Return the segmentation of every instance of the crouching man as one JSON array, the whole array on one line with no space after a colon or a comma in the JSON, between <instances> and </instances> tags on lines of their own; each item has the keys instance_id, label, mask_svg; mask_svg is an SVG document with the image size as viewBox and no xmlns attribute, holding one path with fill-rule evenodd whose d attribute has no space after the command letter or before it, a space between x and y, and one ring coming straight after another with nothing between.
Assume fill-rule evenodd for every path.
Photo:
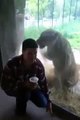
<instances>
[{"instance_id":1,"label":"crouching man","mask_svg":"<svg viewBox=\"0 0 80 120\"><path fill-rule=\"evenodd\" d=\"M36 105L39 107L44 107L48 110L50 110L50 102L48 92L48 88L46 79L45 75L45 71L43 66L41 62L37 57L37 50L38 46L36 42L36 41L30 38L23 41L22 46L22 54L18 56L16 56L10 60L8 62L4 68L3 70L2 77L1 86L3 90L4 90L7 95L16 97L16 113L19 114L24 114L26 113L26 109L27 101L30 100ZM35 79L31 81L31 77L32 77L34 78ZM33 82L37 80L37 82Z\"/></svg>"}]
</instances>

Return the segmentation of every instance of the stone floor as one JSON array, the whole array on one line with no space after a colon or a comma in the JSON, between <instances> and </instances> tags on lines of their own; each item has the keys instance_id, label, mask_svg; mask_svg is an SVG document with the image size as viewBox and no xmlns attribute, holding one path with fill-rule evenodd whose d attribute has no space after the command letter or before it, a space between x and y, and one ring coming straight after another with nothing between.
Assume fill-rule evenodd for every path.
<instances>
[{"instance_id":1,"label":"stone floor","mask_svg":"<svg viewBox=\"0 0 80 120\"><path fill-rule=\"evenodd\" d=\"M34 104L29 101L28 104L26 112L27 110L27 112L25 116L23 117L16 116L14 111L15 109L15 99L16 98L12 97L7 96L0 88L0 120L62 120L55 116L52 116L43 109L41 108L36 107Z\"/></svg>"}]
</instances>

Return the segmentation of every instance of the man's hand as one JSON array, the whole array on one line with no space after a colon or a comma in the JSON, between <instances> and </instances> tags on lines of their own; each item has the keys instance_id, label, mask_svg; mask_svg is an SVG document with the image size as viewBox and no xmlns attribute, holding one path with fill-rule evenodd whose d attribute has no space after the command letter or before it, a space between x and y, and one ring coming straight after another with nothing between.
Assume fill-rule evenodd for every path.
<instances>
[{"instance_id":1,"label":"man's hand","mask_svg":"<svg viewBox=\"0 0 80 120\"><path fill-rule=\"evenodd\" d=\"M17 81L16 87L17 85L18 89L24 89L33 90L37 88L38 88L38 84L37 83L33 83L29 81Z\"/></svg>"},{"instance_id":2,"label":"man's hand","mask_svg":"<svg viewBox=\"0 0 80 120\"><path fill-rule=\"evenodd\" d=\"M25 83L25 87L30 90L34 90L34 89L38 88L38 84L37 83L33 83L29 81L26 81Z\"/></svg>"},{"instance_id":3,"label":"man's hand","mask_svg":"<svg viewBox=\"0 0 80 120\"><path fill-rule=\"evenodd\" d=\"M50 114L54 113L52 111L52 103L49 101L48 105L46 109L46 112L50 112Z\"/></svg>"}]
</instances>

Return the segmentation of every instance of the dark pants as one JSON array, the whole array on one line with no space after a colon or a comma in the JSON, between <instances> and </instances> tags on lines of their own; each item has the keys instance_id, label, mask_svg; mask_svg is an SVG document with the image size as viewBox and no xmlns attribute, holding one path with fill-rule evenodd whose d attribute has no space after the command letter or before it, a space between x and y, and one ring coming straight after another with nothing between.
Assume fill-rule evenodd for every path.
<instances>
[{"instance_id":1,"label":"dark pants","mask_svg":"<svg viewBox=\"0 0 80 120\"><path fill-rule=\"evenodd\" d=\"M47 107L48 103L48 102L47 98L41 90L37 89L35 90L34 90L31 92L27 91L25 92L21 92L16 98L16 105L17 111L27 112L26 111L26 105L28 100L31 100L36 106L41 107Z\"/></svg>"}]
</instances>

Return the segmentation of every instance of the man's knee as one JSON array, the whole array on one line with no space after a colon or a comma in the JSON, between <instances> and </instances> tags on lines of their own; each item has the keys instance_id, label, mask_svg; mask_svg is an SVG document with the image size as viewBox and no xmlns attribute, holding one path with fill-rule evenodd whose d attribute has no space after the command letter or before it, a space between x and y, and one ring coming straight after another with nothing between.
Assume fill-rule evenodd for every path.
<instances>
[{"instance_id":1,"label":"man's knee","mask_svg":"<svg viewBox=\"0 0 80 120\"><path fill-rule=\"evenodd\" d=\"M48 103L48 101L47 97L43 94L44 93L39 90L37 90L33 92L31 97L31 101L36 105L39 107L47 107Z\"/></svg>"}]
</instances>

